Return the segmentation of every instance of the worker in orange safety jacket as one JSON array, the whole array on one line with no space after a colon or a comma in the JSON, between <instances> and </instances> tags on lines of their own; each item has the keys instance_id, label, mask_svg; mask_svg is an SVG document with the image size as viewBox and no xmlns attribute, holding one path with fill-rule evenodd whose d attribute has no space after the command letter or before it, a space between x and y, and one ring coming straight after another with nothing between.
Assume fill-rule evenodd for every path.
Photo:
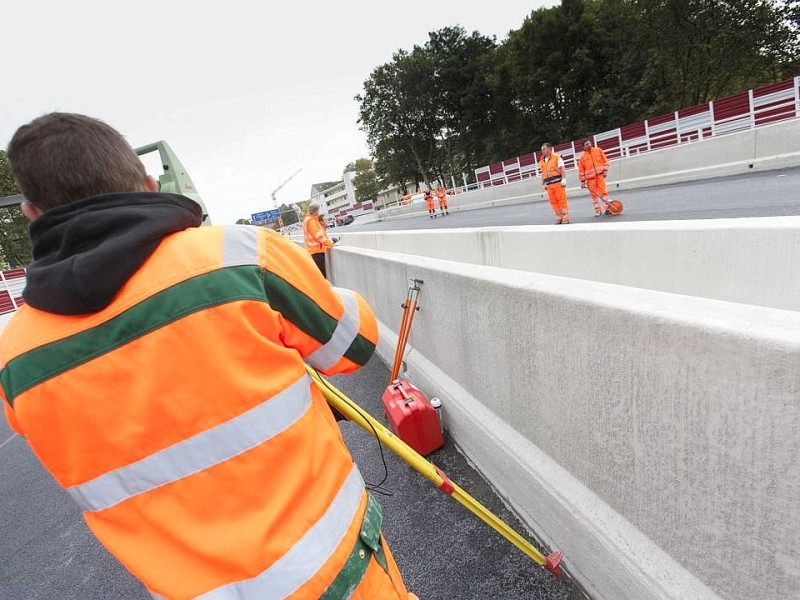
<instances>
[{"instance_id":1,"label":"worker in orange safety jacket","mask_svg":"<svg viewBox=\"0 0 800 600\"><path fill-rule=\"evenodd\" d=\"M545 143L541 146L542 157L539 163L542 184L545 188L556 219L555 224L566 224L570 223L566 188L566 169L562 158L552 151L552 144Z\"/></svg>"},{"instance_id":2,"label":"worker in orange safety jacket","mask_svg":"<svg viewBox=\"0 0 800 600\"><path fill-rule=\"evenodd\" d=\"M438 200L439 210L445 215L449 214L448 210L447 195L446 189L439 185L436 193Z\"/></svg>"},{"instance_id":3,"label":"worker in orange safety jacket","mask_svg":"<svg viewBox=\"0 0 800 600\"><path fill-rule=\"evenodd\" d=\"M609 168L608 160L602 148L592 146L592 140L586 139L583 144L584 152L581 156L578 163L578 173L582 188L588 187L596 217L600 216L606 212L604 206L610 202L607 191L606 180Z\"/></svg>"},{"instance_id":4,"label":"worker in orange safety jacket","mask_svg":"<svg viewBox=\"0 0 800 600\"><path fill-rule=\"evenodd\" d=\"M313 202L309 204L306 216L303 223L304 239L304 243L306 250L310 253L313 260L324 277L327 277L326 270L326 252L339 240L336 238L330 239L327 234L327 228L319 212L320 208L317 203Z\"/></svg>"},{"instance_id":5,"label":"worker in orange safety jacket","mask_svg":"<svg viewBox=\"0 0 800 600\"><path fill-rule=\"evenodd\" d=\"M201 206L185 196L160 192L122 135L103 122L81 115L51 112L18 129L9 144L8 159L25 198L20 208L29 220L34 259L27 272L26 302L0 335L0 385L6 417L14 431L25 436L37 457L80 507L91 531L147 588L154 598L222 600L352 598L404 600L410 597L381 534L381 508L368 493L329 407L305 370L305 362L326 374L349 373L367 362L379 336L373 311L356 292L330 287L305 251L273 231L251 226L201 227Z\"/></svg>"},{"instance_id":6,"label":"worker in orange safety jacket","mask_svg":"<svg viewBox=\"0 0 800 600\"><path fill-rule=\"evenodd\" d=\"M426 189L424 196L425 201L428 212L430 218L434 218L437 216L436 213L434 201L434 197L432 192L430 189Z\"/></svg>"}]
</instances>

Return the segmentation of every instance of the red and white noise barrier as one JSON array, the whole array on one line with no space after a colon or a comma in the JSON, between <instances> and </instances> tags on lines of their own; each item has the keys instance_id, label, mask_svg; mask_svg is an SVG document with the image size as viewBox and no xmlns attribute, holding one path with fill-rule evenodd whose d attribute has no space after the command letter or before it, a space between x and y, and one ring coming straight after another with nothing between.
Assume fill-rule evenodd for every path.
<instances>
[{"instance_id":1,"label":"red and white noise barrier","mask_svg":"<svg viewBox=\"0 0 800 600\"><path fill-rule=\"evenodd\" d=\"M744 130L748 130L786 120L800 118L800 76L742 92L720 99L594 135L594 145L602 148L609 159L633 156L647 152ZM475 169L475 174L478 187L494 186L538 176L538 153L534 152ZM553 150L562 156L567 169L574 168L582 150L582 139L555 145Z\"/></svg>"},{"instance_id":2,"label":"red and white noise barrier","mask_svg":"<svg viewBox=\"0 0 800 600\"><path fill-rule=\"evenodd\" d=\"M0 314L4 314L16 311L24 302L22 295L26 282L26 273L25 269L10 269L0 271Z\"/></svg>"}]
</instances>

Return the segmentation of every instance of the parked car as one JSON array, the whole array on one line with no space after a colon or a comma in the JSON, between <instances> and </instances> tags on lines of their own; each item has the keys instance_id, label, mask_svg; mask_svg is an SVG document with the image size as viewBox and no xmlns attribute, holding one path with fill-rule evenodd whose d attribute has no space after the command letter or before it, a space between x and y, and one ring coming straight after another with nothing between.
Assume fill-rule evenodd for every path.
<instances>
[{"instance_id":1,"label":"parked car","mask_svg":"<svg viewBox=\"0 0 800 600\"><path fill-rule=\"evenodd\" d=\"M337 218L336 221L337 225L342 226L348 225L352 223L354 220L354 216L350 214L346 214L346 215Z\"/></svg>"},{"instance_id":2,"label":"parked car","mask_svg":"<svg viewBox=\"0 0 800 600\"><path fill-rule=\"evenodd\" d=\"M326 219L326 226L329 227L335 227L336 225L336 221L334 217L332 216L327 216Z\"/></svg>"}]
</instances>

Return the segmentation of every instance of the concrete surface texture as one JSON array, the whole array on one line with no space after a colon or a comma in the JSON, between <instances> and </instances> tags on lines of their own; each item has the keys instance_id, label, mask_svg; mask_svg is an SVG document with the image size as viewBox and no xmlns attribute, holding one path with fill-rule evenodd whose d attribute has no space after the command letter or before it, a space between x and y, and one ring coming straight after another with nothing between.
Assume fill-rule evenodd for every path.
<instances>
[{"instance_id":1,"label":"concrete surface texture","mask_svg":"<svg viewBox=\"0 0 800 600\"><path fill-rule=\"evenodd\" d=\"M800 305L800 217L774 217L768 218L651 222L574 224L569 227L543 226L412 231L347 233L342 240L343 246L365 248L603 282L687 295L799 311Z\"/></svg>"},{"instance_id":2,"label":"concrete surface texture","mask_svg":"<svg viewBox=\"0 0 800 600\"><path fill-rule=\"evenodd\" d=\"M411 277L425 280L406 362L410 375L445 402L447 425L468 456L545 541L565 550L568 568L595 598L679 598L774 599L800 596L800 464L797 459L800 442L800 313L597 282L371 250L342 248L333 253L331 264L336 284L361 291L376 310L389 342L400 323L400 303ZM390 354L391 345L383 344L380 352ZM759 562L769 568L746 568Z\"/></svg>"},{"instance_id":3,"label":"concrete surface texture","mask_svg":"<svg viewBox=\"0 0 800 600\"><path fill-rule=\"evenodd\" d=\"M380 449L374 438L353 423L342 423L343 434L367 482L379 483L388 471L388 478L381 489L391 495L376 494L384 509L384 531L409 589L423 600L581 600L586 597L569 580L557 579L541 568L459 504L442 493L384 447L387 471L383 467ZM527 529L448 438L445 446L427 457L456 483L522 535L531 539ZM364 409L383 422L380 394L388 382L389 369L377 356L362 370L352 375L335 377L334 384L361 404Z\"/></svg>"},{"instance_id":4,"label":"concrete surface texture","mask_svg":"<svg viewBox=\"0 0 800 600\"><path fill-rule=\"evenodd\" d=\"M800 165L800 118L758 128L644 153L636 156L612 160L607 181L609 191L635 189L678 182L694 181L737 174L786 168ZM452 210L457 211L535 201L546 201L545 194L534 180L526 180L465 192L454 198ZM424 206L410 205L381 211L356 218L356 225L380 219L402 218L410 214L424 212ZM569 169L567 173L568 193L574 193L580 189L577 169Z\"/></svg>"}]
</instances>

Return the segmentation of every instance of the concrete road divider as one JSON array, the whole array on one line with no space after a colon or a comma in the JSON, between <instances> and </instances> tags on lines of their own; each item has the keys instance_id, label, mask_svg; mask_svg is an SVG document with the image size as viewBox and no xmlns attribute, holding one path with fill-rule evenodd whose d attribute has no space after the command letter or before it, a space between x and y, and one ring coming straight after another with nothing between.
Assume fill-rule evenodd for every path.
<instances>
[{"instance_id":1,"label":"concrete road divider","mask_svg":"<svg viewBox=\"0 0 800 600\"><path fill-rule=\"evenodd\" d=\"M359 290L376 310L383 336L379 351L389 361L400 316L397 298L413 276L426 281L406 360L409 378L445 403L445 425L456 442L540 538L565 552L565 566L596 599L781 599L796 596L800 586L800 502L800 404L800 312L588 280L362 248L344 247L332 251L331 270L336 284ZM498 254L498 239L471 234L485 256Z\"/></svg>"},{"instance_id":2,"label":"concrete road divider","mask_svg":"<svg viewBox=\"0 0 800 600\"><path fill-rule=\"evenodd\" d=\"M588 224L572 224L569 229L555 226L502 227L469 229L349 233L342 242L347 246L429 257L482 265L562 276L789 310L800 310L800 217L771 217L763 218Z\"/></svg>"}]
</instances>

